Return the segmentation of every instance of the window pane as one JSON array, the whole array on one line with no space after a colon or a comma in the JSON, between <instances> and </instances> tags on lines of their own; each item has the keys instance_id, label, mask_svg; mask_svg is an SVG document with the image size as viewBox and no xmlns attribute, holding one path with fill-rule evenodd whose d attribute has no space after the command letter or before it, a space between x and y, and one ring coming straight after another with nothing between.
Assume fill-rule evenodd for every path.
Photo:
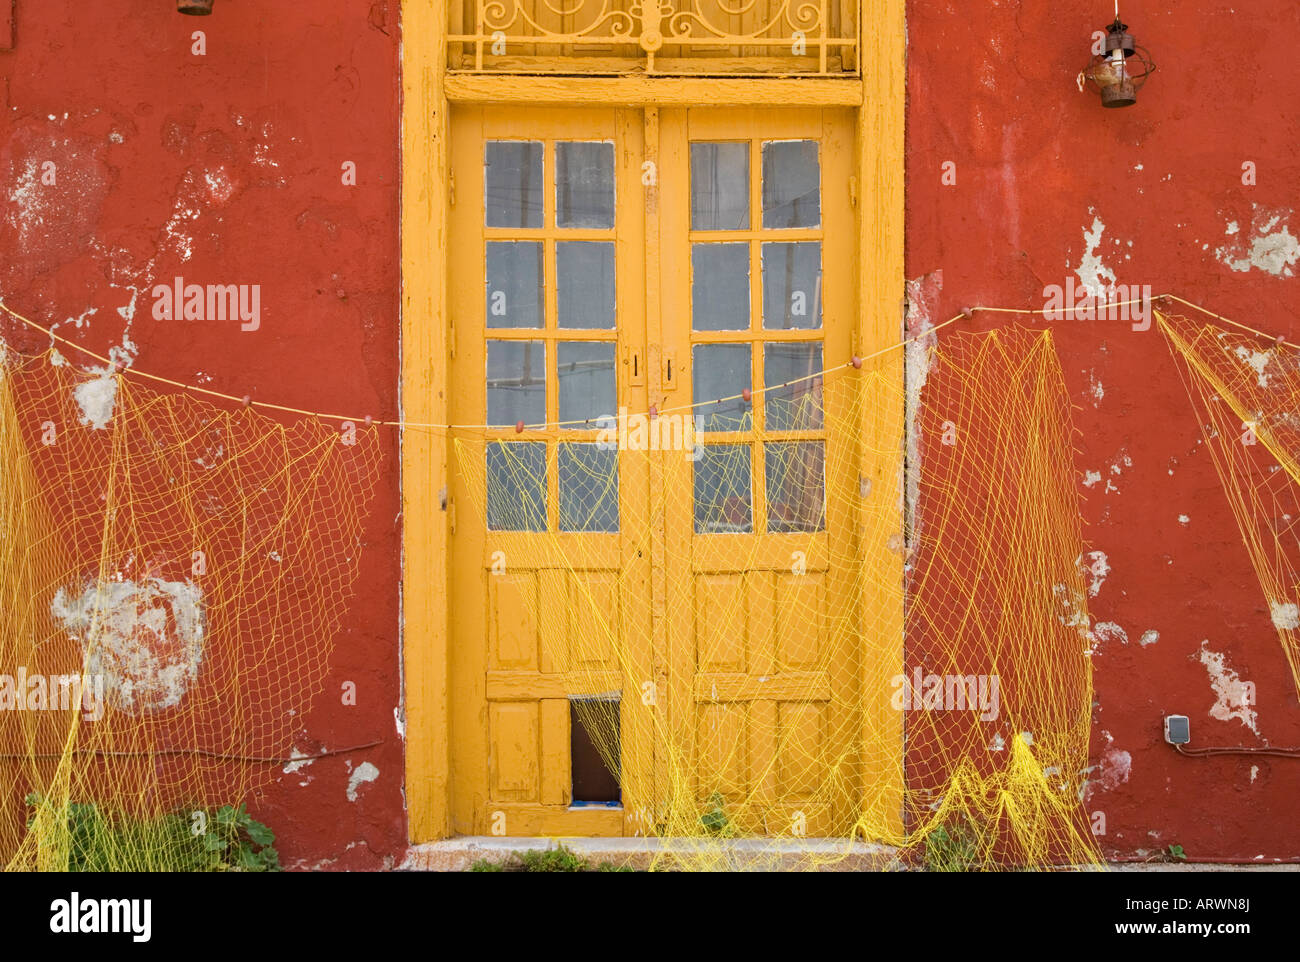
<instances>
[{"instance_id":1,"label":"window pane","mask_svg":"<svg viewBox=\"0 0 1300 962\"><path fill-rule=\"evenodd\" d=\"M498 442L489 442L486 452L487 525L490 530L544 531L546 527L546 446L544 442Z\"/></svg>"},{"instance_id":2,"label":"window pane","mask_svg":"<svg viewBox=\"0 0 1300 962\"><path fill-rule=\"evenodd\" d=\"M546 385L545 344L541 341L510 341L488 340L487 345L487 424L495 426L512 426L522 421L527 425L540 425L546 422Z\"/></svg>"},{"instance_id":3,"label":"window pane","mask_svg":"<svg viewBox=\"0 0 1300 962\"><path fill-rule=\"evenodd\" d=\"M542 328L544 315L543 296L542 245L538 242L488 242L486 246L486 326L490 328Z\"/></svg>"},{"instance_id":4,"label":"window pane","mask_svg":"<svg viewBox=\"0 0 1300 962\"><path fill-rule=\"evenodd\" d=\"M699 459L694 463L695 533L752 532L752 497L750 449L748 445L702 445Z\"/></svg>"},{"instance_id":5,"label":"window pane","mask_svg":"<svg viewBox=\"0 0 1300 962\"><path fill-rule=\"evenodd\" d=\"M606 450L595 444L561 443L558 447L558 462L560 530L574 532L614 532L618 530L618 450Z\"/></svg>"},{"instance_id":6,"label":"window pane","mask_svg":"<svg viewBox=\"0 0 1300 962\"><path fill-rule=\"evenodd\" d=\"M610 143L557 143L556 148L556 221L559 228L612 228L614 224L614 145Z\"/></svg>"},{"instance_id":7,"label":"window pane","mask_svg":"<svg viewBox=\"0 0 1300 962\"><path fill-rule=\"evenodd\" d=\"M768 430L817 430L823 428L822 385L822 344L818 343L768 343L764 347L765 422ZM797 382L783 388L778 386L792 381Z\"/></svg>"},{"instance_id":8,"label":"window pane","mask_svg":"<svg viewBox=\"0 0 1300 962\"><path fill-rule=\"evenodd\" d=\"M557 299L558 327L568 329L613 329L615 325L615 244L605 242L561 242L556 244L557 272Z\"/></svg>"},{"instance_id":9,"label":"window pane","mask_svg":"<svg viewBox=\"0 0 1300 962\"><path fill-rule=\"evenodd\" d=\"M768 506L768 531L773 532L809 532L823 530L825 517L824 462L824 446L822 442L772 442L765 445L766 494Z\"/></svg>"},{"instance_id":10,"label":"window pane","mask_svg":"<svg viewBox=\"0 0 1300 962\"><path fill-rule=\"evenodd\" d=\"M812 329L821 328L821 242L773 242L762 244L763 300L763 328L768 329Z\"/></svg>"},{"instance_id":11,"label":"window pane","mask_svg":"<svg viewBox=\"0 0 1300 962\"><path fill-rule=\"evenodd\" d=\"M589 420L594 421L604 415L616 416L615 344L611 342L562 342L557 345L558 365L559 421L564 422ZM565 424L571 429L584 429L583 424Z\"/></svg>"},{"instance_id":12,"label":"window pane","mask_svg":"<svg viewBox=\"0 0 1300 962\"><path fill-rule=\"evenodd\" d=\"M539 142L488 141L485 148L485 192L486 226L491 227L510 227L539 228L543 226L542 188L543 184L543 144Z\"/></svg>"},{"instance_id":13,"label":"window pane","mask_svg":"<svg viewBox=\"0 0 1300 962\"><path fill-rule=\"evenodd\" d=\"M693 347L692 367L695 413L703 417L705 431L746 430L752 425L751 405L738 396L746 389L751 387L751 344L706 344ZM733 398L720 404L710 403L720 398Z\"/></svg>"},{"instance_id":14,"label":"window pane","mask_svg":"<svg viewBox=\"0 0 1300 962\"><path fill-rule=\"evenodd\" d=\"M697 243L692 245L692 305L693 329L698 331L737 330L747 329L750 325L750 290L749 245L741 243L709 244Z\"/></svg>"},{"instance_id":15,"label":"window pane","mask_svg":"<svg viewBox=\"0 0 1300 962\"><path fill-rule=\"evenodd\" d=\"M690 147L692 230L705 230L747 229L749 225L749 143L692 143Z\"/></svg>"},{"instance_id":16,"label":"window pane","mask_svg":"<svg viewBox=\"0 0 1300 962\"><path fill-rule=\"evenodd\" d=\"M763 227L771 229L816 227L820 225L820 177L817 141L764 142L762 150L762 175Z\"/></svg>"}]
</instances>

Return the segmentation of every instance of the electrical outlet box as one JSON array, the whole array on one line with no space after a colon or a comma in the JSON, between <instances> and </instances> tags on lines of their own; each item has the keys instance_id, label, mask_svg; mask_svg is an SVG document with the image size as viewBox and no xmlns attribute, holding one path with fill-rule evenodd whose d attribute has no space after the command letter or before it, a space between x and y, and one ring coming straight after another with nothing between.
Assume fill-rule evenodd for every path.
<instances>
[{"instance_id":1,"label":"electrical outlet box","mask_svg":"<svg viewBox=\"0 0 1300 962\"><path fill-rule=\"evenodd\" d=\"M1174 745L1187 744L1190 740L1190 724L1188 716L1176 715L1169 715L1164 717L1164 737L1167 742Z\"/></svg>"}]
</instances>

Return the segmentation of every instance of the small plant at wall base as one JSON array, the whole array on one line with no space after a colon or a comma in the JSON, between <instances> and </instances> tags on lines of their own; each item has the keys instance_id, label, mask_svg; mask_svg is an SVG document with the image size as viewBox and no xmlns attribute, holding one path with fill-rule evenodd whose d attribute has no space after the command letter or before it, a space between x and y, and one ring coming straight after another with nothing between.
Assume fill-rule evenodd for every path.
<instances>
[{"instance_id":1,"label":"small plant at wall base","mask_svg":"<svg viewBox=\"0 0 1300 962\"><path fill-rule=\"evenodd\" d=\"M108 815L94 803L70 802L63 811L47 802L39 792L27 795L26 802L35 809L28 821L29 828L43 822L48 836L44 844L61 861L66 854L66 871L217 871L264 872L280 870L274 832L248 814L245 806L222 806L214 811L198 808L145 819Z\"/></svg>"},{"instance_id":2,"label":"small plant at wall base","mask_svg":"<svg viewBox=\"0 0 1300 962\"><path fill-rule=\"evenodd\" d=\"M924 867L926 871L943 872L967 871L978 867L979 863L977 838L974 830L964 818L955 818L935 827L927 834L925 842Z\"/></svg>"},{"instance_id":3,"label":"small plant at wall base","mask_svg":"<svg viewBox=\"0 0 1300 962\"><path fill-rule=\"evenodd\" d=\"M469 871L478 872L631 872L635 869L605 861L594 866L586 859L561 844L553 849L511 852L510 861L502 862L480 859L471 865Z\"/></svg>"}]
</instances>

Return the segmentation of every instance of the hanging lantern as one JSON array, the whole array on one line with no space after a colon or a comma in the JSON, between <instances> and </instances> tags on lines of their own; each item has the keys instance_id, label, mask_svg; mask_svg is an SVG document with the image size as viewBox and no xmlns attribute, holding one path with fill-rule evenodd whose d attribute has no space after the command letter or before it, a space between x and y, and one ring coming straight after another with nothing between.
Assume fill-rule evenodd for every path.
<instances>
[{"instance_id":1,"label":"hanging lantern","mask_svg":"<svg viewBox=\"0 0 1300 962\"><path fill-rule=\"evenodd\" d=\"M1096 55L1080 76L1092 84L1100 93L1103 106L1109 108L1130 106L1136 102L1136 94L1155 67L1145 49L1136 45L1133 36L1127 32L1128 27L1117 18L1108 26L1104 54Z\"/></svg>"},{"instance_id":2,"label":"hanging lantern","mask_svg":"<svg viewBox=\"0 0 1300 962\"><path fill-rule=\"evenodd\" d=\"M199 16L208 15L212 14L213 0L177 0L177 9L179 13Z\"/></svg>"}]
</instances>

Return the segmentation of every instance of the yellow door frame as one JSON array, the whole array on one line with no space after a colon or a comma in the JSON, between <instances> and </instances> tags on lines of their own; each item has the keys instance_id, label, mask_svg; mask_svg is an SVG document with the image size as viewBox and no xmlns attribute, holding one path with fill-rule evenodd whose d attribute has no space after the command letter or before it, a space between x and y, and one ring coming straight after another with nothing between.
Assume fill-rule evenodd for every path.
<instances>
[{"instance_id":1,"label":"yellow door frame","mask_svg":"<svg viewBox=\"0 0 1300 962\"><path fill-rule=\"evenodd\" d=\"M448 75L447 68L448 5L428 0L403 0L401 403L405 427L400 438L403 543L402 628L408 836L413 845L450 835L449 554L448 432L421 426L448 423L449 324L447 291L448 207L456 188L450 177L449 111L451 103L631 106L839 106L857 108L858 324L854 333L854 352L865 356L896 344L901 337L904 282L904 231L905 0L861 0L859 47L861 78L827 79L589 77ZM863 734L895 731L897 750L865 758L864 785L878 786L866 799L865 821L902 831L902 720L883 691L864 694ZM886 544L866 544L864 560L874 592L873 618L864 620L864 650L896 652L896 672L903 672L903 559ZM862 520L888 513L900 518L904 420L899 410L896 425L884 426L900 442L886 454L862 450L861 476L872 480L860 508ZM897 385L903 382L903 352L891 351L872 361L873 369Z\"/></svg>"}]
</instances>

